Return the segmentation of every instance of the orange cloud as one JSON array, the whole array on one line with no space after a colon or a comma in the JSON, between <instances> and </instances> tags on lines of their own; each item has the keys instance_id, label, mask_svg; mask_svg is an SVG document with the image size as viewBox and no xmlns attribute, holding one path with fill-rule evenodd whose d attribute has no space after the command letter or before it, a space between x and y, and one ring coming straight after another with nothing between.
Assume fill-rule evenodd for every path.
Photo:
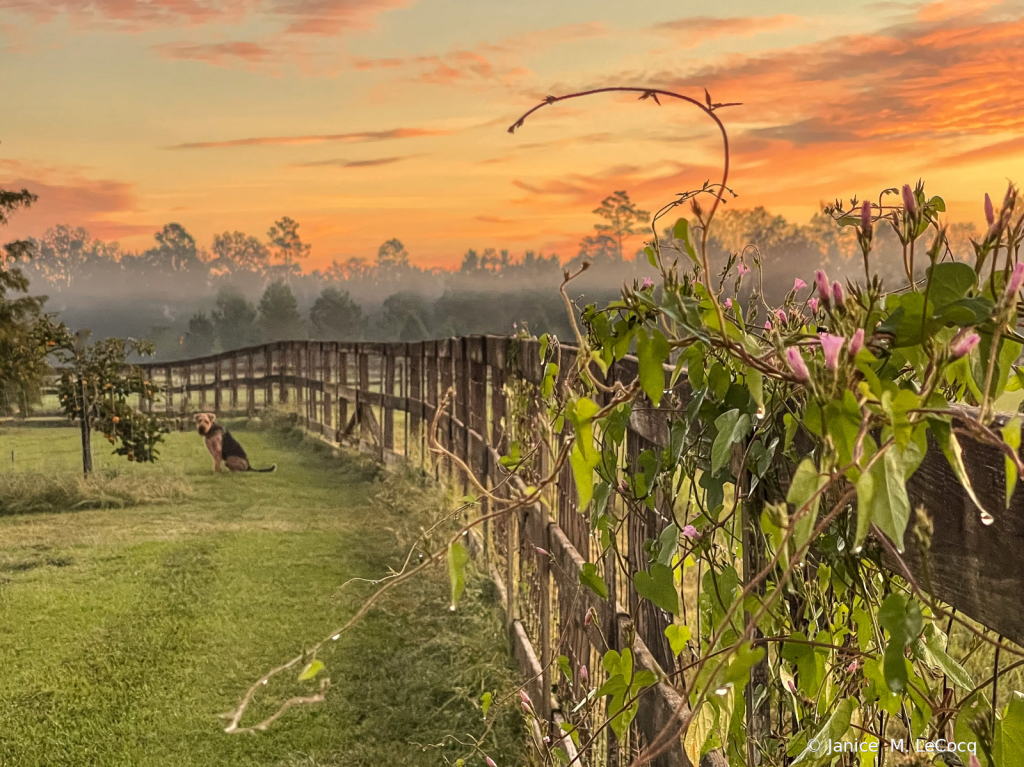
<instances>
[{"instance_id":1,"label":"orange cloud","mask_svg":"<svg viewBox=\"0 0 1024 767\"><path fill-rule=\"evenodd\" d=\"M293 167L306 168L325 167L348 168L376 167L396 163L404 160L409 159L409 155L404 157L389 157L354 161L339 159L332 159L306 162L293 164Z\"/></svg>"},{"instance_id":2,"label":"orange cloud","mask_svg":"<svg viewBox=\"0 0 1024 767\"><path fill-rule=\"evenodd\" d=\"M255 42L235 41L216 43L172 43L155 46L156 50L167 58L174 60L195 60L221 66L238 61L253 63L261 63L272 57L272 50Z\"/></svg>"},{"instance_id":3,"label":"orange cloud","mask_svg":"<svg viewBox=\"0 0 1024 767\"><path fill-rule=\"evenodd\" d=\"M83 175L81 169L32 166L10 160L0 161L0 187L11 189L26 188L40 198L32 206L17 213L2 233L5 240L38 235L47 228L59 223L88 227L94 235L112 239L153 231L154 227L148 224L142 225L123 221L124 215L137 212L137 193L133 184L107 179L92 179Z\"/></svg>"},{"instance_id":4,"label":"orange cloud","mask_svg":"<svg viewBox=\"0 0 1024 767\"><path fill-rule=\"evenodd\" d=\"M369 131L335 134L265 137L256 137L215 141L181 143L164 148L172 150L212 149L253 146L303 145L335 142L352 143L450 135L453 131L447 130L412 128L401 128L379 131Z\"/></svg>"},{"instance_id":5,"label":"orange cloud","mask_svg":"<svg viewBox=\"0 0 1024 767\"><path fill-rule=\"evenodd\" d=\"M651 27L652 31L671 34L679 45L686 48L695 47L708 40L728 36L737 36L747 38L757 35L801 24L801 18L790 15L731 17L727 18L711 17L690 17L657 24Z\"/></svg>"}]
</instances>

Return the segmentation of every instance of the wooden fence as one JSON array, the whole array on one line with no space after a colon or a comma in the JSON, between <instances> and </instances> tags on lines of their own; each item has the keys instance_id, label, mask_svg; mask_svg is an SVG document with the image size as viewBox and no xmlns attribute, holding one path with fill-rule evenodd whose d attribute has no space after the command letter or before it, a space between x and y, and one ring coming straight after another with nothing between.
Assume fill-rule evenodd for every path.
<instances>
[{"instance_id":1,"label":"wooden fence","mask_svg":"<svg viewBox=\"0 0 1024 767\"><path fill-rule=\"evenodd\" d=\"M508 391L520 383L541 384L542 368L537 341L476 336L406 344L280 342L177 363L144 365L165 394L161 405L173 417L206 410L224 414L252 414L271 404L297 410L302 425L333 443L358 444L384 458L404 456L464 484L446 463L432 464L425 450L426 430L449 386L456 393L448 415L439 420L440 440L500 495L508 493L508 474L499 462L515 424L506 422ZM606 601L579 585L582 565L601 555L587 516L580 513L570 469L566 467L548 499L551 513L540 504L484 524L476 553L500 587L515 655L528 683L526 688L542 716L557 721L567 690L554 658L567 656L573 676L586 664L593 684L601 684L600 655L607 649L620 649L631 635L639 667L675 672L677 663L663 634L670 617L639 597L612 559L599 563L610 592ZM1019 492L1008 510L1004 510L1004 458L993 448L962 437L966 467L981 501L997 518L987 527L934 444L908 486L912 503L925 505L935 527L926 569L908 545L907 559L916 577L924 579L938 598L1018 644L1024 644L1024 499ZM662 682L642 698L631 736L641 743L658 733L682 703L673 688ZM643 450L668 444L667 415L649 406L635 406L629 423L626 460L634 461ZM645 541L657 537L671 520L652 511L644 517L633 513L620 546L631 573L646 569ZM635 359L615 363L608 376L629 382L638 374ZM654 760L658 767L690 765L680 747ZM597 740L610 765L616 765L616 750L605 730ZM569 370L574 350L562 346L561 371ZM760 515L755 503L744 514Z\"/></svg>"}]
</instances>

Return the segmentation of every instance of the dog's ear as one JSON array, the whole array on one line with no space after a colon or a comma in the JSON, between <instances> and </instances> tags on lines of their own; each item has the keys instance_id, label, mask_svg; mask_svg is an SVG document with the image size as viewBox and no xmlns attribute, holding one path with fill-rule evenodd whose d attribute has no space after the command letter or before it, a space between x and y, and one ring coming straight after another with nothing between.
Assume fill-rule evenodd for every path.
<instances>
[{"instance_id":1,"label":"dog's ear","mask_svg":"<svg viewBox=\"0 0 1024 767\"><path fill-rule=\"evenodd\" d=\"M210 413L209 416L211 423L216 421L217 417L215 413Z\"/></svg>"},{"instance_id":2,"label":"dog's ear","mask_svg":"<svg viewBox=\"0 0 1024 767\"><path fill-rule=\"evenodd\" d=\"M194 414L193 418L196 423L198 423L201 419L203 415L204 414Z\"/></svg>"}]
</instances>

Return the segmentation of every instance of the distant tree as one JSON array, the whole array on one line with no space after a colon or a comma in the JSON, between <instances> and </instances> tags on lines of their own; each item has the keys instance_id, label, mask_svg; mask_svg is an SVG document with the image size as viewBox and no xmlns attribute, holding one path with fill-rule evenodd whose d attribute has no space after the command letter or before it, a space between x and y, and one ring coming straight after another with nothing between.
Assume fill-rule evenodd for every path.
<instances>
[{"instance_id":1,"label":"distant tree","mask_svg":"<svg viewBox=\"0 0 1024 767\"><path fill-rule=\"evenodd\" d=\"M87 230L81 227L73 228L65 224L61 224L47 230L37 244L37 252L33 262L33 271L59 290L69 290L89 258L93 247L91 238Z\"/></svg>"},{"instance_id":2,"label":"distant tree","mask_svg":"<svg viewBox=\"0 0 1024 767\"><path fill-rule=\"evenodd\" d=\"M427 300L418 292L406 291L391 295L383 302L381 322L381 329L388 340L409 341L423 340L431 337L430 322L431 310Z\"/></svg>"},{"instance_id":3,"label":"distant tree","mask_svg":"<svg viewBox=\"0 0 1024 767\"><path fill-rule=\"evenodd\" d=\"M310 311L310 324L313 337L320 340L354 340L358 338L362 322L362 310L351 298L348 291L343 292L329 286L321 292Z\"/></svg>"},{"instance_id":4,"label":"distant tree","mask_svg":"<svg viewBox=\"0 0 1024 767\"><path fill-rule=\"evenodd\" d=\"M185 338L184 351L187 358L204 356L213 352L216 339L216 330L213 322L205 312L197 312L189 319L188 328Z\"/></svg>"},{"instance_id":5,"label":"distant tree","mask_svg":"<svg viewBox=\"0 0 1024 767\"><path fill-rule=\"evenodd\" d=\"M469 249L464 256L460 269L461 272L476 272L480 267L480 257L474 249Z\"/></svg>"},{"instance_id":6,"label":"distant tree","mask_svg":"<svg viewBox=\"0 0 1024 767\"><path fill-rule=\"evenodd\" d=\"M585 236L580 244L580 248L576 257L569 265L574 267L583 262L598 263L605 261L621 260L620 247L615 239L607 235Z\"/></svg>"},{"instance_id":7,"label":"distant tree","mask_svg":"<svg viewBox=\"0 0 1024 767\"><path fill-rule=\"evenodd\" d=\"M45 299L26 295L30 284L20 268L13 265L34 255L33 243L24 239L7 243L0 258L0 412L10 414L16 406L25 414L30 404L38 400L43 379L49 369L46 359L48 353L65 331L63 325L54 323L41 313ZM5 226L14 212L35 202L37 197L26 190L15 192L0 189L0 226Z\"/></svg>"},{"instance_id":8,"label":"distant tree","mask_svg":"<svg viewBox=\"0 0 1024 767\"><path fill-rule=\"evenodd\" d=\"M387 241L380 246L377 257L377 270L384 279L391 278L409 269L409 255L405 247L400 240L394 238Z\"/></svg>"},{"instance_id":9,"label":"distant tree","mask_svg":"<svg viewBox=\"0 0 1024 767\"><path fill-rule=\"evenodd\" d=\"M288 282L294 275L301 274L301 267L298 262L308 257L311 250L311 245L303 243L298 232L299 224L291 218L286 216L276 222L268 231L268 238L273 257L279 262L273 270L274 274Z\"/></svg>"},{"instance_id":10,"label":"distant tree","mask_svg":"<svg viewBox=\"0 0 1024 767\"><path fill-rule=\"evenodd\" d=\"M306 331L297 307L297 301L291 289L282 279L267 286L260 300L259 307L259 324L262 341L267 342L287 340L299 340L306 337Z\"/></svg>"},{"instance_id":11,"label":"distant tree","mask_svg":"<svg viewBox=\"0 0 1024 767\"><path fill-rule=\"evenodd\" d=\"M174 286L194 289L201 283L205 284L208 274L208 268L201 255L194 238L184 227L177 223L171 223L164 226L161 231L155 234L156 246L130 262L131 270L142 272L151 285L163 286L162 280L172 278Z\"/></svg>"},{"instance_id":12,"label":"distant tree","mask_svg":"<svg viewBox=\"0 0 1024 767\"><path fill-rule=\"evenodd\" d=\"M270 253L266 245L257 238L237 231L215 235L212 247L213 260L210 265L213 272L217 275L231 275L243 272L265 275L270 265Z\"/></svg>"},{"instance_id":13,"label":"distant tree","mask_svg":"<svg viewBox=\"0 0 1024 767\"><path fill-rule=\"evenodd\" d=\"M332 280L342 282L352 282L367 279L373 274L373 266L367 262L366 258L358 257L353 257L343 262L333 261L331 265L326 272L326 276Z\"/></svg>"},{"instance_id":14,"label":"distant tree","mask_svg":"<svg viewBox=\"0 0 1024 767\"><path fill-rule=\"evenodd\" d=\"M609 223L595 225L595 230L600 233L606 234L616 240L618 259L623 259L623 243L629 237L640 232L635 226L648 222L650 218L650 212L637 209L626 191L616 191L602 201L601 206L592 212L605 220Z\"/></svg>"},{"instance_id":15,"label":"distant tree","mask_svg":"<svg viewBox=\"0 0 1024 767\"><path fill-rule=\"evenodd\" d=\"M256 307L237 289L228 287L220 290L216 300L216 307L211 313L211 318L217 339L223 351L236 350L259 342L258 315Z\"/></svg>"}]
</instances>

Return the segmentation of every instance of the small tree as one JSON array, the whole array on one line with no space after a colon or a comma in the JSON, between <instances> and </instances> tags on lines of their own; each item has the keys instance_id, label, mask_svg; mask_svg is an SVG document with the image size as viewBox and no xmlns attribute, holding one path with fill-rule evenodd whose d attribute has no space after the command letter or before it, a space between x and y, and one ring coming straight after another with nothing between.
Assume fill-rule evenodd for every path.
<instances>
[{"instance_id":1,"label":"small tree","mask_svg":"<svg viewBox=\"0 0 1024 767\"><path fill-rule=\"evenodd\" d=\"M203 356L212 353L216 339L216 333L214 323L205 312L197 312L190 318L184 344L186 357L194 357Z\"/></svg>"},{"instance_id":2,"label":"small tree","mask_svg":"<svg viewBox=\"0 0 1024 767\"><path fill-rule=\"evenodd\" d=\"M377 260L377 267L379 275L385 279L392 278L409 269L409 254L402 242L396 238L392 238L381 245L378 251Z\"/></svg>"},{"instance_id":3,"label":"small tree","mask_svg":"<svg viewBox=\"0 0 1024 767\"><path fill-rule=\"evenodd\" d=\"M158 455L157 446L169 431L163 418L151 412L154 395L154 387L141 366L127 364L129 355L147 356L153 354L153 344L144 341L113 338L87 345L88 331L82 331L73 336L66 333L56 345L55 354L64 365L58 390L61 407L68 419L79 420L82 435L83 471L87 477L93 470L91 443L91 431L96 428L114 447L113 453L134 462L154 462ZM138 398L139 409L130 404L133 397Z\"/></svg>"},{"instance_id":4,"label":"small tree","mask_svg":"<svg viewBox=\"0 0 1024 767\"><path fill-rule=\"evenodd\" d=\"M238 349L258 342L258 313L256 307L238 290L231 288L224 288L219 293L216 300L216 308L210 313L217 340L219 340L222 350Z\"/></svg>"},{"instance_id":5,"label":"small tree","mask_svg":"<svg viewBox=\"0 0 1024 767\"><path fill-rule=\"evenodd\" d=\"M286 216L273 224L268 231L268 239L274 256L279 260L278 269L285 280L289 280L292 276L301 272L298 261L309 257L311 245L303 243L298 233L299 223Z\"/></svg>"},{"instance_id":6,"label":"small tree","mask_svg":"<svg viewBox=\"0 0 1024 767\"><path fill-rule=\"evenodd\" d=\"M323 290L321 294L316 300L310 312L310 323L313 334L316 338L331 339L352 339L358 337L362 321L362 310L351 298L348 291L342 292L332 286Z\"/></svg>"},{"instance_id":7,"label":"small tree","mask_svg":"<svg viewBox=\"0 0 1024 767\"><path fill-rule=\"evenodd\" d=\"M306 337L306 331L297 307L297 301L290 287L280 280L267 287L261 298L259 306L259 322L263 340L269 342L287 340L294 340Z\"/></svg>"},{"instance_id":8,"label":"small tree","mask_svg":"<svg viewBox=\"0 0 1024 767\"><path fill-rule=\"evenodd\" d=\"M641 231L635 227L639 224L646 224L650 218L650 212L637 209L626 191L616 191L602 201L601 206L592 212L606 220L607 224L595 224L595 230L599 233L606 234L614 239L617 245L618 259L623 259L623 244L625 239Z\"/></svg>"}]
</instances>

